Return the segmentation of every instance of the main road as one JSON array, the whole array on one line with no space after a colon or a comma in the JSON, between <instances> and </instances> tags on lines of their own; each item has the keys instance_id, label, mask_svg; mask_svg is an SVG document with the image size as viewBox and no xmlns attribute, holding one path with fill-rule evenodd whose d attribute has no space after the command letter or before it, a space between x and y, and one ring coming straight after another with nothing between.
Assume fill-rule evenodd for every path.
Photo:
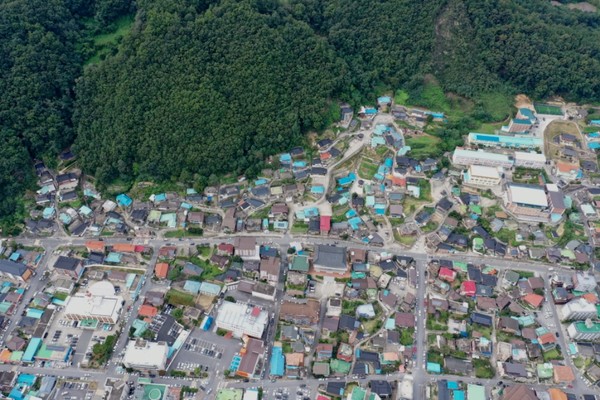
<instances>
[{"instance_id":1,"label":"main road","mask_svg":"<svg viewBox=\"0 0 600 400\"><path fill-rule=\"evenodd\" d=\"M425 302L426 292L426 275L427 265L433 256L424 253L405 250L397 245L385 246L386 250L399 255L409 256L415 259L417 275L417 302L415 310L416 318L416 330L415 334L416 352L412 369L414 398L425 398L424 390L430 379L440 379L445 378L484 383L488 387L498 380L479 380L472 378L445 376L431 376L426 373L426 306ZM501 271L505 269L514 269L538 273L548 280L546 275L550 267L557 269L567 269L566 267L538 262L510 260L465 253L443 255L439 257L449 260L491 265ZM335 240L322 237L305 235L295 236L287 234L276 235L270 234L253 234L259 243L276 244L284 248L295 242L332 245L380 251L384 248L366 245L358 242ZM44 247L46 251L39 270L28 285L32 294L44 285L41 273L55 250L61 246L83 246L87 238L57 238L49 237L34 239L16 239L19 243L31 245L34 240L36 245ZM148 278L152 275L153 266L157 259L158 249L170 241L177 245L190 245L190 239L178 241L153 237L153 238L136 238L131 242L145 245L154 248L153 256L144 276ZM60 370L59 375L77 377L85 377L88 373L93 379L120 378L115 369L115 365L105 371L92 371L69 368ZM273 382L262 380L261 385L264 389L293 386L297 385L297 381L280 380ZM128 331L134 319L129 317L122 328L122 334L115 348L116 352L124 348ZM231 241L237 234L198 239L211 245ZM144 293L152 287L151 280L146 278L146 282L132 307L133 311L141 304ZM41 368L19 367L20 370L43 374L47 374L48 370ZM246 387L257 386L254 381L246 384L226 382L227 387ZM579 376L574 388L579 393L585 393L585 387ZM159 378L173 384L189 384L189 381L170 378ZM390 374L376 379L397 380L402 378L403 374ZM108 245L123 241L123 238L105 238L104 242ZM313 379L306 379L303 383L316 384L323 381ZM7 331L7 336L16 326L13 318ZM26 301L19 305L16 316L24 310ZM10 369L15 367L9 366L0 366L0 370ZM564 340L561 336L560 343L566 352ZM571 360L566 356L567 364L572 366ZM556 310L553 306L556 320Z\"/></svg>"}]
</instances>

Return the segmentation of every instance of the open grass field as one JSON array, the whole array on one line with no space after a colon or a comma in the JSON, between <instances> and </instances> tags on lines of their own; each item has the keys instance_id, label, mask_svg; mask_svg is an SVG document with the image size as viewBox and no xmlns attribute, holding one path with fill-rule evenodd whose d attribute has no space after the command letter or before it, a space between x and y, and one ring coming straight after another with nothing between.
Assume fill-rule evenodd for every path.
<instances>
[{"instance_id":1,"label":"open grass field","mask_svg":"<svg viewBox=\"0 0 600 400\"><path fill-rule=\"evenodd\" d=\"M431 156L435 156L439 154L438 145L441 141L441 139L435 136L424 134L425 135L412 136L406 138L406 144L411 147L410 155L416 159L420 159L425 158Z\"/></svg>"},{"instance_id":2,"label":"open grass field","mask_svg":"<svg viewBox=\"0 0 600 400\"><path fill-rule=\"evenodd\" d=\"M560 107L541 103L535 103L534 106L536 113L540 114L551 115L563 115L563 113Z\"/></svg>"},{"instance_id":3,"label":"open grass field","mask_svg":"<svg viewBox=\"0 0 600 400\"><path fill-rule=\"evenodd\" d=\"M134 22L134 15L129 15L118 18L111 26L111 31L101 33L93 37L93 44L96 51L95 54L86 61L86 65L97 63L101 61L106 56L111 53L111 48L118 45L119 41L130 32Z\"/></svg>"},{"instance_id":4,"label":"open grass field","mask_svg":"<svg viewBox=\"0 0 600 400\"><path fill-rule=\"evenodd\" d=\"M567 121L561 121L555 120L549 124L544 132L544 153L548 159L560 159L560 153L559 155L560 146L554 143L554 138L562 133L566 133L574 135L582 143L584 143L584 139L575 123Z\"/></svg>"},{"instance_id":5,"label":"open grass field","mask_svg":"<svg viewBox=\"0 0 600 400\"><path fill-rule=\"evenodd\" d=\"M376 164L364 159L363 159L360 164L358 171L358 174L360 178L365 179L373 179L373 175L377 172L378 168Z\"/></svg>"}]
</instances>

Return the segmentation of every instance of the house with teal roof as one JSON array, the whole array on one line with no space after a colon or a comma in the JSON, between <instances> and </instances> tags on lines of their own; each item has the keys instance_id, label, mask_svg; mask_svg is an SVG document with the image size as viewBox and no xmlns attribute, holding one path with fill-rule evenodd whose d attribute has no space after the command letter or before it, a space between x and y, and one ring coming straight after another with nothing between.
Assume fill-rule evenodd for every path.
<instances>
[{"instance_id":1,"label":"house with teal roof","mask_svg":"<svg viewBox=\"0 0 600 400\"><path fill-rule=\"evenodd\" d=\"M386 145L386 142L384 137L380 136L373 136L371 140L371 147L374 148L379 147L377 146L382 146Z\"/></svg>"},{"instance_id":2,"label":"house with teal roof","mask_svg":"<svg viewBox=\"0 0 600 400\"><path fill-rule=\"evenodd\" d=\"M128 207L132 205L133 201L128 195L124 194L119 194L116 198L117 203L121 206L124 207Z\"/></svg>"},{"instance_id":3,"label":"house with teal roof","mask_svg":"<svg viewBox=\"0 0 600 400\"><path fill-rule=\"evenodd\" d=\"M341 186L348 186L352 184L356 179L356 175L355 174L351 172L346 176L338 179L338 184Z\"/></svg>"},{"instance_id":4,"label":"house with teal roof","mask_svg":"<svg viewBox=\"0 0 600 400\"><path fill-rule=\"evenodd\" d=\"M93 214L93 213L92 209L85 205L84 205L80 207L78 211L80 215L84 217L85 218L90 218Z\"/></svg>"},{"instance_id":5,"label":"house with teal roof","mask_svg":"<svg viewBox=\"0 0 600 400\"><path fill-rule=\"evenodd\" d=\"M107 263L113 264L117 264L121 263L122 257L122 253L116 252L108 252L110 253L106 256L105 261Z\"/></svg>"},{"instance_id":6,"label":"house with teal roof","mask_svg":"<svg viewBox=\"0 0 600 400\"><path fill-rule=\"evenodd\" d=\"M185 284L184 282L183 290L196 295L200 292L200 288L201 282L190 280L186 280Z\"/></svg>"},{"instance_id":7,"label":"house with teal roof","mask_svg":"<svg viewBox=\"0 0 600 400\"><path fill-rule=\"evenodd\" d=\"M438 374L441 374L442 371L441 366L439 363L427 362L426 367L427 372Z\"/></svg>"},{"instance_id":8,"label":"house with teal roof","mask_svg":"<svg viewBox=\"0 0 600 400\"><path fill-rule=\"evenodd\" d=\"M199 293L208 296L218 296L221 292L221 288L222 287L217 284L212 283L203 281L205 282L201 282L199 289Z\"/></svg>"},{"instance_id":9,"label":"house with teal roof","mask_svg":"<svg viewBox=\"0 0 600 400\"><path fill-rule=\"evenodd\" d=\"M45 219L50 219L54 218L56 211L54 207L47 207L43 209L42 217Z\"/></svg>"},{"instance_id":10,"label":"house with teal roof","mask_svg":"<svg viewBox=\"0 0 600 400\"><path fill-rule=\"evenodd\" d=\"M155 204L163 202L167 200L167 196L166 193L162 193L158 194L150 196L150 200L154 202Z\"/></svg>"}]
</instances>

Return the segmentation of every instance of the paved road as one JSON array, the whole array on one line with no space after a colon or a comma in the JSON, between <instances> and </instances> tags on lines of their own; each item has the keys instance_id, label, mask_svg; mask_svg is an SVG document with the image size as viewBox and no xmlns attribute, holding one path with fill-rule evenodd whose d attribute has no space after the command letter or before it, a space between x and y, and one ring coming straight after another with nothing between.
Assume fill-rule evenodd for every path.
<instances>
[{"instance_id":1,"label":"paved road","mask_svg":"<svg viewBox=\"0 0 600 400\"><path fill-rule=\"evenodd\" d=\"M433 257L427 254L405 250L397 246L387 246L385 250L401 255L414 257L416 263L417 279L416 332L415 337L417 350L413 371L415 398L419 398L429 380L446 378L472 382L482 382L488 389L500 380L478 380L474 378L455 377L447 375L432 377L425 372L426 361L424 355L426 348L425 322L426 314L425 302L426 286L425 274L427 262ZM471 254L452 254L435 256L436 257L458 261L490 264L500 270L511 268L543 274L548 284L547 273L549 268L561 269L565 267L540 262L499 259ZM335 241L322 237L263 234L255 235L260 243L276 244L285 249L294 241L310 242L316 244L334 244L341 246L381 251L382 248L349 241ZM68 245L84 245L86 238L51 238L39 238L35 243L44 247L46 251L38 271L29 284L29 296L44 286L42 275L51 254L57 247ZM107 377L119 379L124 377L116 373L116 365L112 365L105 371L92 371L69 368L53 371L60 375L74 377L85 377L87 373L95 380L103 382ZM153 247L154 251L145 275L148 278L152 275L152 267L157 259L158 249L169 241L159 238L150 238L146 239L136 239L132 242ZM135 318L128 318L124 323L121 335L115 349L116 354L126 346L128 330ZM263 380L259 382L265 389L281 387L296 387L297 381L278 380L273 382ZM151 279L146 279L146 283L132 308L133 311L140 306L144 295L153 286ZM225 241L232 241L232 235L201 239L201 241L215 244ZM582 382L577 381L573 390L579 394L591 393ZM249 387L256 386L257 382L241 383L224 382L220 384L235 387ZM22 370L34 373L47 374L49 370L41 368L18 367ZM160 378L173 384L189 385L191 381L171 378ZM403 374L394 374L380 378L394 380L403 378ZM308 385L316 385L325 381L308 379L304 381ZM123 239L106 238L105 243L110 244L123 241ZM10 323L7 333L13 332L16 322L14 317ZM177 245L188 245L190 240L180 241L170 240ZM17 316L25 309L25 301L17 309ZM559 340L562 347L567 352L563 334ZM217 377L212 377L209 382L212 387L216 384ZM32 244L30 239L16 240L26 244ZM16 368L14 366L0 366L0 370ZM560 326L554 306L556 326ZM568 365L572 365L571 360L566 357Z\"/></svg>"}]
</instances>

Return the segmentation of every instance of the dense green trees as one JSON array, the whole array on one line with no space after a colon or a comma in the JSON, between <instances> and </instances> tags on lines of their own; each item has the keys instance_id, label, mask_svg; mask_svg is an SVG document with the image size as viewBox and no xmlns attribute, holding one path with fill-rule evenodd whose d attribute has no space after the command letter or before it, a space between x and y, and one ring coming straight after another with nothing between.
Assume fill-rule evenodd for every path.
<instances>
[{"instance_id":1,"label":"dense green trees","mask_svg":"<svg viewBox=\"0 0 600 400\"><path fill-rule=\"evenodd\" d=\"M435 81L444 91L475 100L472 114L453 121L438 132L444 139L444 150L451 150L475 121L503 118L507 109L493 110L494 92L507 97L519 92L538 98L560 95L572 100L600 101L600 15L553 6L547 0L425 0L421 1L297 0L102 0L0 0L0 133L5 147L0 148L0 216L15 210L17 197L32 181L30 158L51 158L72 142L86 172L96 175L100 183L141 178L184 181L204 184L210 178L228 172L256 174L268 156L300 142L306 130L323 128L334 118L331 105L340 99L358 105L383 91L404 87L414 99L425 100L424 83ZM111 38L98 36L123 16L132 15L138 9L130 35L129 27Z\"/></svg>"},{"instance_id":2,"label":"dense green trees","mask_svg":"<svg viewBox=\"0 0 600 400\"><path fill-rule=\"evenodd\" d=\"M77 51L76 46L81 36L81 17L95 18L96 10L105 1L55 0L0 0L0 136L2 143L0 147L0 217L8 215L15 211L21 194L33 181L31 158L52 159L63 149L71 144L75 137L71 122L74 98L73 87L75 79L80 73L82 60ZM103 10L109 10L111 6L106 6Z\"/></svg>"},{"instance_id":3,"label":"dense green trees","mask_svg":"<svg viewBox=\"0 0 600 400\"><path fill-rule=\"evenodd\" d=\"M88 67L77 89L78 103L75 118L79 134L75 151L82 155L86 168L104 182L116 178L131 179L135 174L150 178L191 180L204 179L213 173L250 171L256 173L265 157L301 141L301 135L306 129L326 127L328 103L339 90L344 67L325 40L316 36L308 26L288 16L254 7L247 1L224 1L203 14L184 2L167 4L158 1L147 6L143 30L134 33L124 42L119 54L98 65Z\"/></svg>"}]
</instances>

